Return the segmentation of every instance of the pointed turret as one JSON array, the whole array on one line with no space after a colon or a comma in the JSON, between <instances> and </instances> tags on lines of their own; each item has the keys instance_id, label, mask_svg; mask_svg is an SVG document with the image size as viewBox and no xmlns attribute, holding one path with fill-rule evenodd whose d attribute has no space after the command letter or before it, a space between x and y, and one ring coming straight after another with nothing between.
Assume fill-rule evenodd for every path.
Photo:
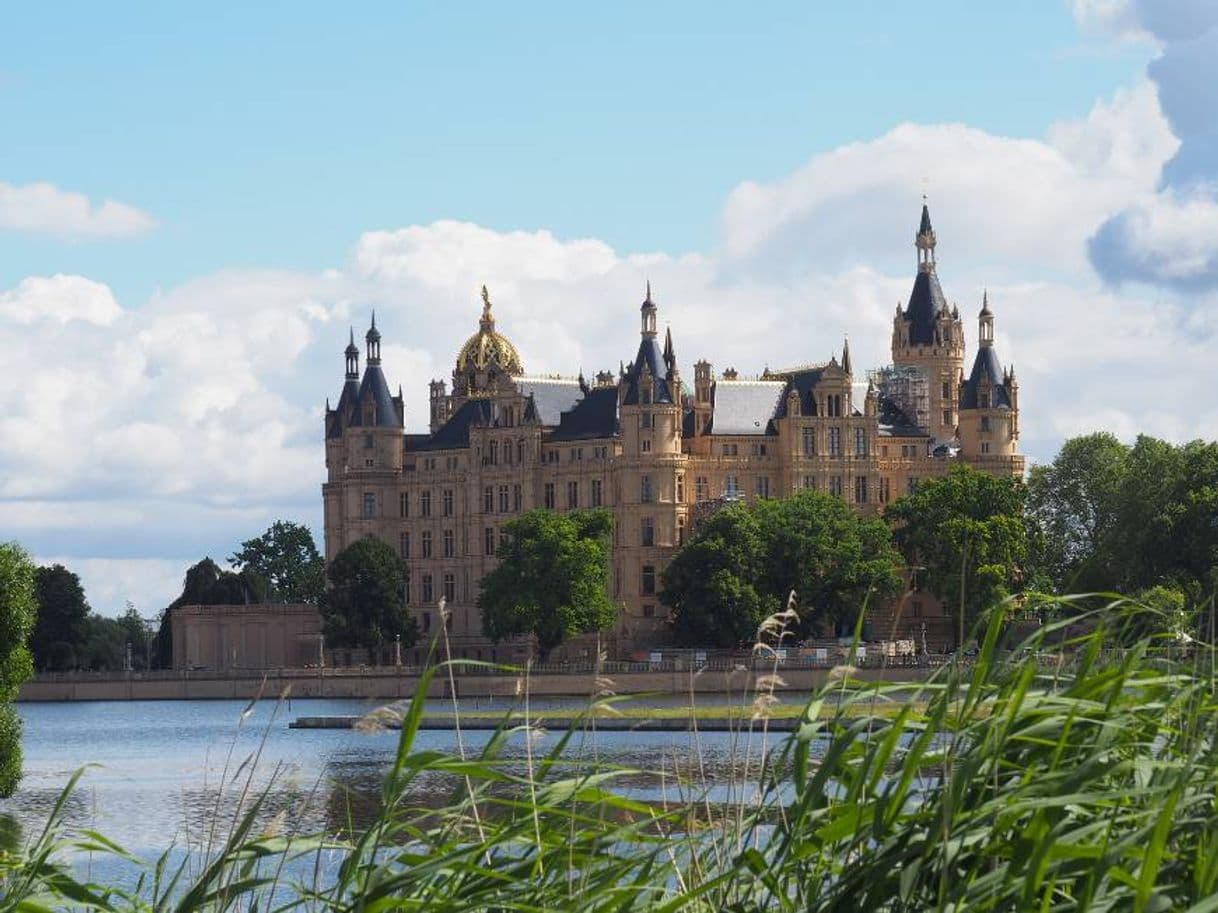
<instances>
[{"instance_id":1,"label":"pointed turret","mask_svg":"<svg viewBox=\"0 0 1218 913\"><path fill-rule=\"evenodd\" d=\"M676 360L674 348L672 340L671 327L666 327L666 337L663 352L663 361L670 372L673 368Z\"/></svg>"},{"instance_id":2,"label":"pointed turret","mask_svg":"<svg viewBox=\"0 0 1218 913\"><path fill-rule=\"evenodd\" d=\"M353 327L349 327L349 343L345 350L346 370L346 379L351 380L358 380L359 372L359 351L354 341L354 334Z\"/></svg>"},{"instance_id":3,"label":"pointed turret","mask_svg":"<svg viewBox=\"0 0 1218 913\"><path fill-rule=\"evenodd\" d=\"M915 246L918 252L918 263L920 271L933 271L935 267L935 254L936 240L935 233L931 224L928 207L924 200L919 228L915 238Z\"/></svg>"},{"instance_id":4,"label":"pointed turret","mask_svg":"<svg viewBox=\"0 0 1218 913\"><path fill-rule=\"evenodd\" d=\"M381 335L376 325L375 312L373 309L371 316L371 322L370 327L366 334L367 356L367 364L371 366L380 364L380 351Z\"/></svg>"},{"instance_id":5,"label":"pointed turret","mask_svg":"<svg viewBox=\"0 0 1218 913\"><path fill-rule=\"evenodd\" d=\"M993 345L994 331L994 316L988 304L988 289L983 291L983 300L982 307L979 313L979 347L989 347Z\"/></svg>"},{"instance_id":6,"label":"pointed turret","mask_svg":"<svg viewBox=\"0 0 1218 913\"><path fill-rule=\"evenodd\" d=\"M848 337L846 337L843 345L842 368L847 374L852 374L852 368L849 345Z\"/></svg>"},{"instance_id":7,"label":"pointed turret","mask_svg":"<svg viewBox=\"0 0 1218 913\"><path fill-rule=\"evenodd\" d=\"M655 303L652 299L650 281L648 280L646 286L646 296L641 306L641 335L645 338L654 338L657 332L656 327L656 320L657 308Z\"/></svg>"}]
</instances>

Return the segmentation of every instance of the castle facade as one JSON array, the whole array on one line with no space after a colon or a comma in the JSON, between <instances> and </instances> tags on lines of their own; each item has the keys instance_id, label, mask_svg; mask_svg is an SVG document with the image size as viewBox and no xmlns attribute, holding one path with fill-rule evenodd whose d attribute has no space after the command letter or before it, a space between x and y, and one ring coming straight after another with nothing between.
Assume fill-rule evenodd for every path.
<instances>
[{"instance_id":1,"label":"castle facade","mask_svg":"<svg viewBox=\"0 0 1218 913\"><path fill-rule=\"evenodd\" d=\"M890 365L856 374L847 344L828 363L798 366L744 380L733 368L716 375L708 361L695 362L691 386L682 376L671 332L660 338L650 286L640 308L640 343L632 360L618 371L571 379L529 375L514 345L497 329L490 296L484 287L479 328L460 348L450 382L431 381L428 433L406 434L402 393L393 396L381 367L379 332L372 318L362 376L353 332L346 353L346 378L336 406L325 411L327 481L323 485L326 560L363 536L378 536L398 551L408 570L406 604L418 622L424 644L438 630L440 599L447 604L450 641L455 655L498 661L519 661L528 645L490 643L482 634L477 599L480 579L495 565L504 523L531 509L607 508L615 517L610 593L621 608L617 629L607 638L617 656L665 642L666 608L657 600L661 572L703 513L726 501L787 496L803 488L829 492L869 515L960 461L995 474L1020 476L1018 383L1012 368L1004 368L994 347L994 316L983 296L977 350L966 374L963 320L943 295L935 265L936 238L925 204L915 239L917 270L909 301L894 314Z\"/></svg>"}]
</instances>

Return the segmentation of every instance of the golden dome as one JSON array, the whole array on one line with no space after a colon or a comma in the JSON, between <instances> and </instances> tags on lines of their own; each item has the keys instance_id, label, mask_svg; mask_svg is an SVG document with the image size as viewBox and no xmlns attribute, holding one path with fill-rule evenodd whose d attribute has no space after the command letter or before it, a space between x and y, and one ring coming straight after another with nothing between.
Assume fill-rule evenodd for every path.
<instances>
[{"instance_id":1,"label":"golden dome","mask_svg":"<svg viewBox=\"0 0 1218 913\"><path fill-rule=\"evenodd\" d=\"M483 370L493 363L506 374L514 376L523 374L524 370L518 353L513 344L504 336L496 332L489 294L484 285L482 289L483 309L479 331L468 339L459 351L456 362L456 373L464 373L470 369Z\"/></svg>"}]
</instances>

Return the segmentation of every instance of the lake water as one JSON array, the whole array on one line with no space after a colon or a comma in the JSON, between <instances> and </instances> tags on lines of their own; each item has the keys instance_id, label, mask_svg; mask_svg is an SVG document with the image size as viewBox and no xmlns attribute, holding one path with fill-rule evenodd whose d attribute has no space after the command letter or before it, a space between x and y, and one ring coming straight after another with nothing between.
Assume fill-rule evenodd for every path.
<instances>
[{"instance_id":1,"label":"lake water","mask_svg":"<svg viewBox=\"0 0 1218 913\"><path fill-rule=\"evenodd\" d=\"M233 817L253 754L260 751L252 778L253 791L267 790L271 814L281 810L298 833L341 832L374 814L383 776L398 744L397 731L291 730L286 724L297 716L363 714L375 705L355 700L293 700L289 706L262 700L242 723L243 701L25 703L17 706L24 723L24 777L16 795L0 802L0 816L8 816L27 838L39 830L74 770L91 763L66 809L71 828L94 828L147 860L171 846L193 852L216 842L212 827ZM645 770L624 785L632 794L648 799L676 798L677 788L666 774L676 769L729 799L747 737L729 733L702 734L614 732L575 736L570 754ZM415 747L456 752L456 734L450 731L420 732ZM419 805L443 800L450 786L423 777L417 785ZM464 733L466 750L479 751L490 733ZM522 759L525 749L523 735L512 743L509 755ZM533 750L543 752L556 736L550 733ZM761 741L755 736L750 747L754 760ZM452 705L438 701L435 710L450 710Z\"/></svg>"}]
</instances>

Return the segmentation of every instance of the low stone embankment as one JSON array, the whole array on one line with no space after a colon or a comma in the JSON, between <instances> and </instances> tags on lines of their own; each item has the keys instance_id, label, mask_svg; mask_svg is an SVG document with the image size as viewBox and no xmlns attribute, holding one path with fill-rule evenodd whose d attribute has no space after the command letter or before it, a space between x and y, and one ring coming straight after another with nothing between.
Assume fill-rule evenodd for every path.
<instances>
[{"instance_id":1,"label":"low stone embankment","mask_svg":"<svg viewBox=\"0 0 1218 913\"><path fill-rule=\"evenodd\" d=\"M421 679L417 671L388 667L363 670L275 670L264 673L229 674L188 672L119 673L113 674L81 673L37 676L21 686L18 701L74 701L251 699L258 694L273 699L288 689L294 698L398 699L415 695ZM772 667L749 670L741 668L717 670L633 670L598 674L590 671L532 673L526 686L534 696L586 696L605 691L621 694L739 694L754 690L757 677L773 672ZM453 681L457 698L499 698L515 696L525 687L522 676L510 674L455 674ZM779 668L778 692L807 692L822 685L830 674L829 668ZM895 666L857 669L854 678L876 681L919 681L927 676L927 668ZM432 679L429 690L431 697L450 697L453 689L446 674Z\"/></svg>"}]
</instances>

